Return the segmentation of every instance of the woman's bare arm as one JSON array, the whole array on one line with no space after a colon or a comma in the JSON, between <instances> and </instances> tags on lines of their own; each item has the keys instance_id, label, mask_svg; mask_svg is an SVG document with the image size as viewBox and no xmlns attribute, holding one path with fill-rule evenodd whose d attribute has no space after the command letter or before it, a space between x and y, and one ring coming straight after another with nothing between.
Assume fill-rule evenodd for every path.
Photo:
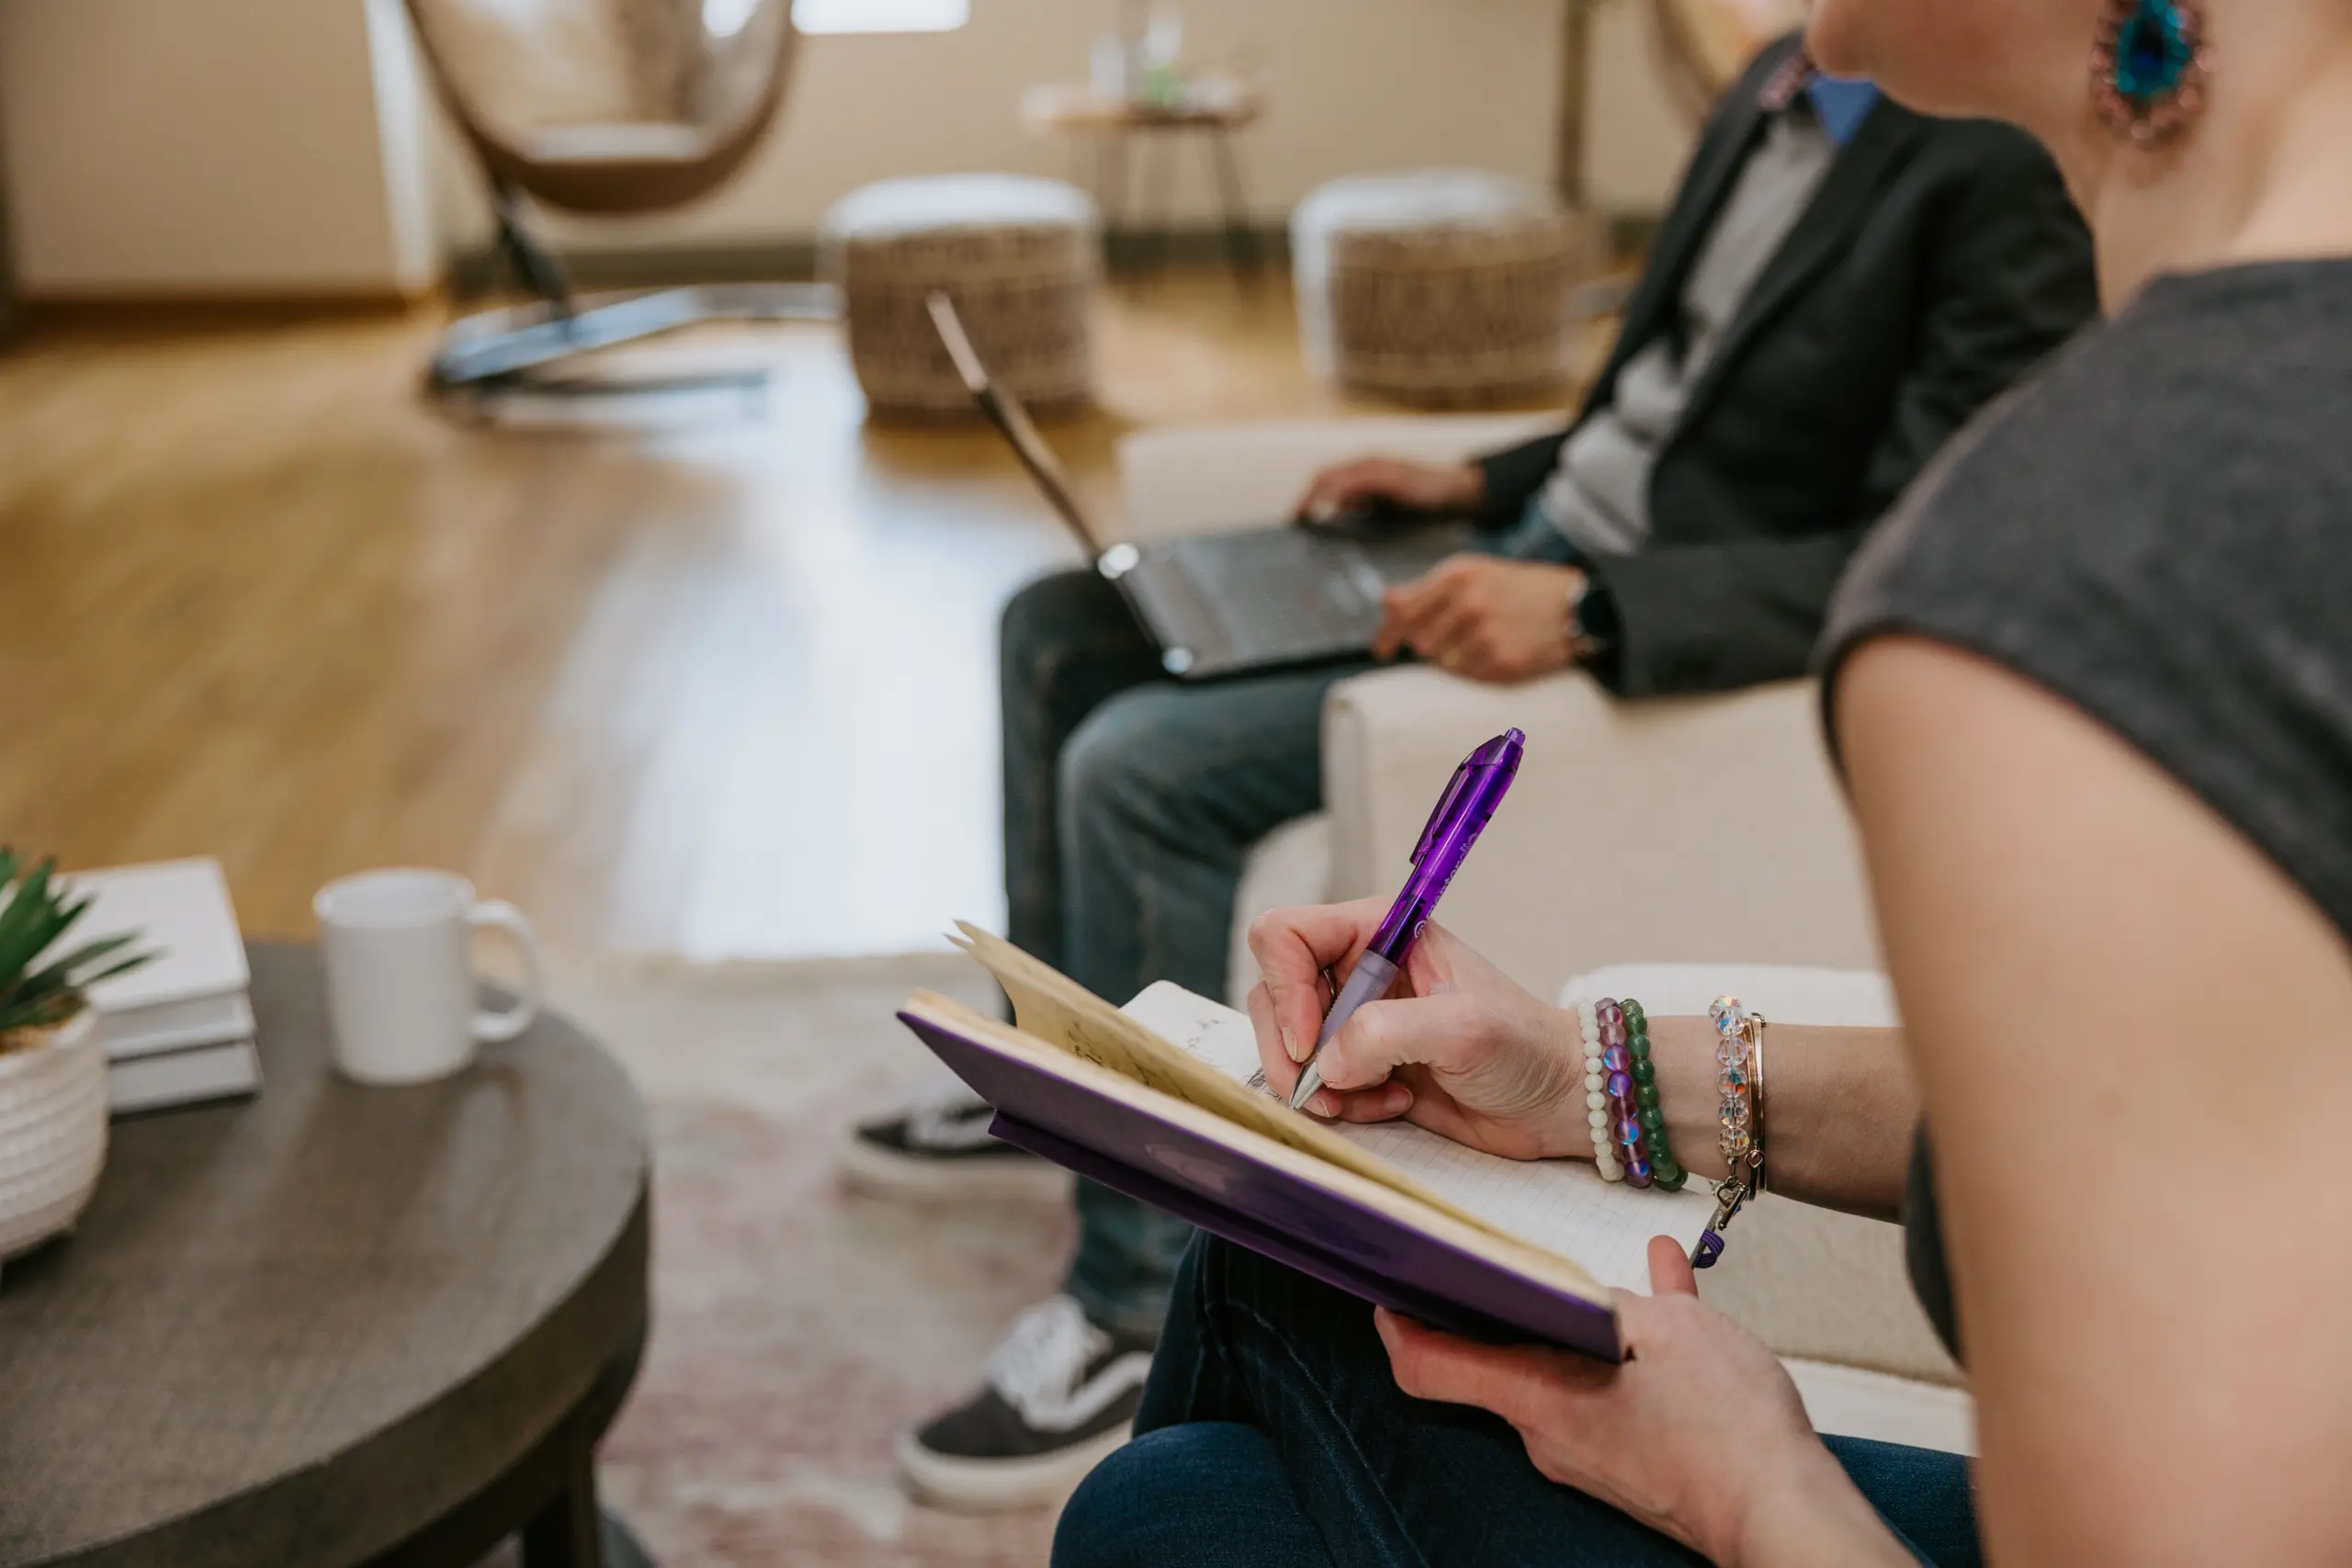
<instances>
[{"instance_id":1,"label":"woman's bare arm","mask_svg":"<svg viewBox=\"0 0 2352 1568\"><path fill-rule=\"evenodd\" d=\"M1912 1136L1918 1119L1919 1098L1900 1030L1822 1027L1769 1021L1766 1034L1768 1179L1771 1191L1821 1206L1892 1221L1898 1216ZM1714 1180L1728 1174L1717 1146L1718 1067L1713 1022L1704 1017L1649 1020L1670 1146L1686 1168Z\"/></svg>"},{"instance_id":2,"label":"woman's bare arm","mask_svg":"<svg viewBox=\"0 0 2352 1568\"><path fill-rule=\"evenodd\" d=\"M1405 1116L1458 1142L1512 1158L1591 1157L1581 1033L1572 1014L1541 1002L1438 925L1414 949L1399 987L1410 993L1365 1006L1318 1058L1326 1089L1310 1106L1319 1113L1365 1122ZM1772 1190L1826 1206L1892 1218L1898 1206L1918 1100L1899 1032L1773 1023L1767 1029L1769 1179ZM1287 1095L1328 1005L1327 967L1345 972L1386 911L1385 902L1274 911L1255 922L1250 938L1265 979L1250 999L1262 1061L1272 1087ZM1707 1018L1652 1017L1649 1030L1669 1140L1679 1160L1694 1174L1719 1179L1726 1173L1717 1148L1718 1083L1713 1031Z\"/></svg>"},{"instance_id":3,"label":"woman's bare arm","mask_svg":"<svg viewBox=\"0 0 2352 1568\"><path fill-rule=\"evenodd\" d=\"M1840 727L1882 925L1935 1141L1962 1335L1980 1409L1982 1520L1990 1559L2004 1563L2352 1562L2352 1491L2342 1481L2352 1441L2352 1196L2340 1156L2352 1046L2352 964L2337 931L2283 874L2200 801L2082 713L1992 664L1935 644L1892 638L1856 652L1838 689Z\"/></svg>"}]
</instances>

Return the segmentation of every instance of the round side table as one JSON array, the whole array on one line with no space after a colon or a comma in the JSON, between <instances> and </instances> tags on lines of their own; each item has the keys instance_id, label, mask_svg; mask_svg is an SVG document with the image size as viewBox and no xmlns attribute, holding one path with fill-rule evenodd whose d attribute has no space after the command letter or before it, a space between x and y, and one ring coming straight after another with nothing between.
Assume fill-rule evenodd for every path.
<instances>
[{"instance_id":1,"label":"round side table","mask_svg":"<svg viewBox=\"0 0 2352 1568\"><path fill-rule=\"evenodd\" d=\"M649 1136L639 1100L614 1060L576 1028L548 1016L458 1077L414 1089L360 1088L332 1073L319 964L309 947L254 945L252 995L265 1080L258 1099L118 1122L98 1193L71 1238L9 1265L0 1282L0 1564L115 1568L425 1568L469 1564L518 1529L529 1568L592 1568L635 1555L623 1538L610 1550L595 1500L593 1451L632 1382L648 1325Z\"/></svg>"},{"instance_id":2,"label":"round side table","mask_svg":"<svg viewBox=\"0 0 2352 1568\"><path fill-rule=\"evenodd\" d=\"M1260 258L1233 138L1262 116L1265 102L1255 87L1228 77L1206 76L1186 82L1167 99L1135 98L1080 84L1046 84L1029 88L1019 102L1023 123L1035 133L1088 138L1095 148L1095 199L1104 217L1106 254L1116 262L1134 254L1140 233L1132 220L1150 213L1130 214L1127 198L1132 144L1140 138L1167 143L1158 164L1158 181L1140 206L1157 209L1159 228L1148 231L1155 245L1152 265L1164 267L1177 165L1176 136L1191 131L1204 138L1219 196L1227 260L1238 277L1256 276Z\"/></svg>"}]
</instances>

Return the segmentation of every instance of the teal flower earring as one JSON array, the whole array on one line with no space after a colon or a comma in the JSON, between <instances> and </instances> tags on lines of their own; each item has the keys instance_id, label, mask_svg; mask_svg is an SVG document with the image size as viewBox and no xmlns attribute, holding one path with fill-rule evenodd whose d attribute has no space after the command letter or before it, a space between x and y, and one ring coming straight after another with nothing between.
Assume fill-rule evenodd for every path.
<instances>
[{"instance_id":1,"label":"teal flower earring","mask_svg":"<svg viewBox=\"0 0 2352 1568\"><path fill-rule=\"evenodd\" d=\"M2203 39L2203 17L2193 0L2109 0L2094 47L2092 76L2094 100L2111 129L2138 146L2152 146L2174 135L2203 107L2204 83L2213 65L2212 51Z\"/></svg>"}]
</instances>

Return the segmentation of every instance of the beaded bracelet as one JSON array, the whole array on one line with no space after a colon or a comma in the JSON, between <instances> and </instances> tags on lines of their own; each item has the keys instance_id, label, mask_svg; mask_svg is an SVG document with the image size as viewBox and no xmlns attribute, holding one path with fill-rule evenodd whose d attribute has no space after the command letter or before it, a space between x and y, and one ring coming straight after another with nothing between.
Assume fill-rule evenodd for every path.
<instances>
[{"instance_id":1,"label":"beaded bracelet","mask_svg":"<svg viewBox=\"0 0 2352 1568\"><path fill-rule=\"evenodd\" d=\"M1687 1181L1687 1173L1673 1156L1668 1144L1643 1009L1637 1001L1604 999L1576 1003L1585 1050L1587 1104L1597 1167L1604 1179L1679 1192Z\"/></svg>"},{"instance_id":2,"label":"beaded bracelet","mask_svg":"<svg viewBox=\"0 0 2352 1568\"><path fill-rule=\"evenodd\" d=\"M1748 1199L1764 1191L1765 1141L1764 1134L1763 1044L1766 1022L1761 1015L1745 1010L1735 997L1720 996L1708 1010L1718 1034L1717 1057L1720 1068L1719 1145L1727 1168L1727 1177L1715 1187L1716 1210L1690 1257L1694 1268L1711 1268L1724 1251L1723 1230Z\"/></svg>"},{"instance_id":3,"label":"beaded bracelet","mask_svg":"<svg viewBox=\"0 0 2352 1568\"><path fill-rule=\"evenodd\" d=\"M1590 999L1578 999L1577 1010L1584 1046L1586 1100L1596 1168L1605 1181L1623 1182L1627 1176L1617 1156L1606 1081L1605 1052L1597 1005Z\"/></svg>"},{"instance_id":4,"label":"beaded bracelet","mask_svg":"<svg viewBox=\"0 0 2352 1568\"><path fill-rule=\"evenodd\" d=\"M1645 1012L1637 1001L1627 998L1620 1004L1626 1032L1634 1106L1650 1154L1656 1185L1668 1192L1680 1191L1687 1180L1687 1174L1669 1148L1646 1029Z\"/></svg>"},{"instance_id":5,"label":"beaded bracelet","mask_svg":"<svg viewBox=\"0 0 2352 1568\"><path fill-rule=\"evenodd\" d=\"M1596 1004L1606 1095L1611 1121L1610 1134L1620 1148L1626 1183L1640 1190L1655 1184L1655 1167L1634 1098L1627 1030L1621 1004L1608 998Z\"/></svg>"}]
</instances>

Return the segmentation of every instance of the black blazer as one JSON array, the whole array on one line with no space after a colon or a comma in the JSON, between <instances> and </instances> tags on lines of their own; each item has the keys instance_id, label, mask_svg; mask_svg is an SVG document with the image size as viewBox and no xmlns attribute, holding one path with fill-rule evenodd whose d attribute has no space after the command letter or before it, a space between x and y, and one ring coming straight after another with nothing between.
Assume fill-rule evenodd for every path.
<instances>
[{"instance_id":1,"label":"black blazer","mask_svg":"<svg viewBox=\"0 0 2352 1568\"><path fill-rule=\"evenodd\" d=\"M1600 675L1624 696L1723 689L1803 673L1834 585L1860 538L1934 453L1973 413L2097 313L2090 238L2049 157L2023 132L1992 121L1930 118L1882 98L1839 152L1811 203L1728 326L1650 478L1651 534L1640 552L1599 561L1595 580L1613 602L1617 649ZM1659 333L1674 330L1686 273L1766 121L1759 94L1801 46L1793 34L1768 48L1714 110L1625 313L1623 329L1577 420L1606 405L1625 360ZM1488 525L1512 525L1549 478L1569 431L1483 460Z\"/></svg>"}]
</instances>

